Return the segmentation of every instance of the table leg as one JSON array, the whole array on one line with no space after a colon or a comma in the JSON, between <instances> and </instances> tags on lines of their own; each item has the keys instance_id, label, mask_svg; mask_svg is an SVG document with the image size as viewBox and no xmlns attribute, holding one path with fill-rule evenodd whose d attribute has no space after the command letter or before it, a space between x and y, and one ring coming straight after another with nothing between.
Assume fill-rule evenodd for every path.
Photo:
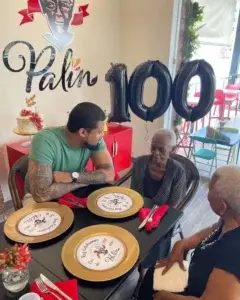
<instances>
[{"instance_id":1,"label":"table leg","mask_svg":"<svg viewBox=\"0 0 240 300\"><path fill-rule=\"evenodd\" d=\"M236 164L238 164L239 155L240 147L240 142L239 140L238 147L237 156L236 160Z\"/></svg>"},{"instance_id":2,"label":"table leg","mask_svg":"<svg viewBox=\"0 0 240 300\"><path fill-rule=\"evenodd\" d=\"M232 149L232 147L230 147L227 161L227 165L228 165L230 160Z\"/></svg>"}]
</instances>

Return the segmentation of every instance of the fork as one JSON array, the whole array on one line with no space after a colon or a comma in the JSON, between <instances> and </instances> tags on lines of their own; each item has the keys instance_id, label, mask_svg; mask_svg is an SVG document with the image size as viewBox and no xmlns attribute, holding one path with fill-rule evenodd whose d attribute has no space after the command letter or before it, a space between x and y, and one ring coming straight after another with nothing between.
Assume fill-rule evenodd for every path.
<instances>
[{"instance_id":1,"label":"fork","mask_svg":"<svg viewBox=\"0 0 240 300\"><path fill-rule=\"evenodd\" d=\"M52 294L56 299L61 300L62 300L61 298L57 296L54 292L50 291L40 278L36 278L35 281L39 289L42 293L48 294Z\"/></svg>"}]
</instances>

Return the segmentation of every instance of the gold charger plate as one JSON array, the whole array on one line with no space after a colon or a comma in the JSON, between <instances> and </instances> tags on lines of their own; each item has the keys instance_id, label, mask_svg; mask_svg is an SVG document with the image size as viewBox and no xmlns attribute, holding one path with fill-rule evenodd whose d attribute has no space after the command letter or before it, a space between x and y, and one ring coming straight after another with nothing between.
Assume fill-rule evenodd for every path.
<instances>
[{"instance_id":1,"label":"gold charger plate","mask_svg":"<svg viewBox=\"0 0 240 300\"><path fill-rule=\"evenodd\" d=\"M87 203L87 208L94 214L102 217L115 219L128 217L135 214L143 207L144 203L143 197L140 194L133 190L128 188L115 186L117 187L108 187L100 189L96 191L89 195ZM114 202L115 200L119 201L116 207ZM122 209L121 207L122 203L125 207ZM114 199L116 194L118 199ZM104 209L105 206L108 209Z\"/></svg>"},{"instance_id":2,"label":"gold charger plate","mask_svg":"<svg viewBox=\"0 0 240 300\"><path fill-rule=\"evenodd\" d=\"M128 272L135 264L138 259L140 251L138 242L133 235L126 230L120 227L111 225L95 225L80 230L71 236L64 244L61 255L63 264L70 273L76 277L87 281L98 282L103 282L117 278Z\"/></svg>"},{"instance_id":3,"label":"gold charger plate","mask_svg":"<svg viewBox=\"0 0 240 300\"><path fill-rule=\"evenodd\" d=\"M44 242L52 239L57 237L66 231L72 224L74 219L74 215L72 211L69 207L57 203L49 202L44 203L37 203L29 205L11 214L7 220L4 225L4 232L7 237L12 240L19 243L25 243L30 244ZM24 234L19 231L18 227L21 220L25 217L33 213L38 212L43 211L51 211L61 216L61 221L59 225L56 229L51 232L42 235L36 236L29 236Z\"/></svg>"}]
</instances>

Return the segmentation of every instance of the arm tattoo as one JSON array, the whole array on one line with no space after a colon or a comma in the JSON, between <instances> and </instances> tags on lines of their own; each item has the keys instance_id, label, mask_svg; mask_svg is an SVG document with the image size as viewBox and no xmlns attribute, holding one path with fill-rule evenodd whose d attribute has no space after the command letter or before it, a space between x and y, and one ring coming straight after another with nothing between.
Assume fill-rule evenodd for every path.
<instances>
[{"instance_id":1,"label":"arm tattoo","mask_svg":"<svg viewBox=\"0 0 240 300\"><path fill-rule=\"evenodd\" d=\"M29 175L30 190L33 197L36 202L44 202L58 198L62 196L67 193L86 185L78 183L54 183L53 180L52 170L50 165L42 164L31 161L29 163L29 167L28 171Z\"/></svg>"},{"instance_id":2,"label":"arm tattoo","mask_svg":"<svg viewBox=\"0 0 240 300\"><path fill-rule=\"evenodd\" d=\"M102 184L113 181L114 179L114 170L112 164L101 164L96 167L96 171L89 172L85 172L79 173L79 177L77 181L78 183L87 184Z\"/></svg>"}]
</instances>

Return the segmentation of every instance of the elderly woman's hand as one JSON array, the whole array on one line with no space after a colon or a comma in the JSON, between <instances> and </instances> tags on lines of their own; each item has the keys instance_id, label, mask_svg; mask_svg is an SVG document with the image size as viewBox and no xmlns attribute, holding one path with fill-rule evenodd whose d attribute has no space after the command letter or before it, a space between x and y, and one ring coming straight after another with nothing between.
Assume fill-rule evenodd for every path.
<instances>
[{"instance_id":1,"label":"elderly woman's hand","mask_svg":"<svg viewBox=\"0 0 240 300\"><path fill-rule=\"evenodd\" d=\"M177 262L182 270L186 271L186 269L183 262L184 258L185 247L184 242L183 240L176 242L172 250L172 251L167 259L159 260L156 264L155 268L160 268L165 267L162 273L163 275L167 273L171 268L173 265L173 264Z\"/></svg>"}]
</instances>

